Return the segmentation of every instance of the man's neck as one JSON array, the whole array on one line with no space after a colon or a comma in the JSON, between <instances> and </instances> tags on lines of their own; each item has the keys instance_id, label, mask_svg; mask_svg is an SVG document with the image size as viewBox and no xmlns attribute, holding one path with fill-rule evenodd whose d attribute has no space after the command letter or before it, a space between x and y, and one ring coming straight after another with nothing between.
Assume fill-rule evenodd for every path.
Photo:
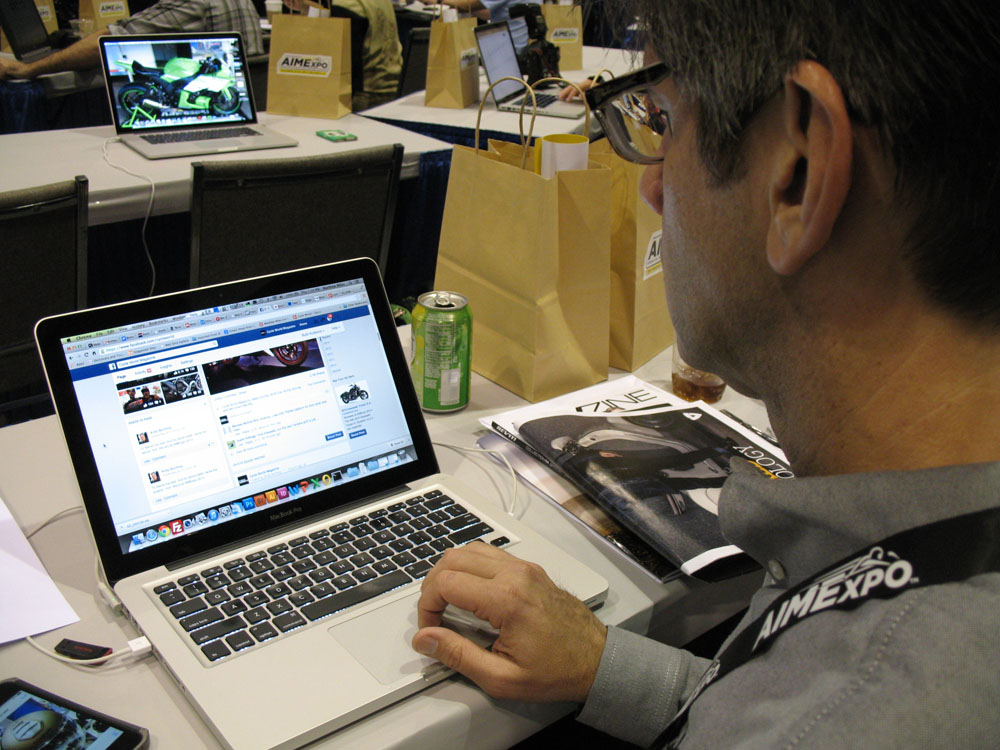
<instances>
[{"instance_id":1,"label":"man's neck","mask_svg":"<svg viewBox=\"0 0 1000 750\"><path fill-rule=\"evenodd\" d=\"M965 325L939 317L933 321L910 321L910 325L879 331L870 330L827 352L828 361L841 365L804 373L808 381L785 387L784 393L808 393L808 397L791 401L778 394L765 398L774 428L799 476L914 469L1000 460L1000 343L997 336L971 332ZM877 336L893 343L867 347Z\"/></svg>"}]
</instances>

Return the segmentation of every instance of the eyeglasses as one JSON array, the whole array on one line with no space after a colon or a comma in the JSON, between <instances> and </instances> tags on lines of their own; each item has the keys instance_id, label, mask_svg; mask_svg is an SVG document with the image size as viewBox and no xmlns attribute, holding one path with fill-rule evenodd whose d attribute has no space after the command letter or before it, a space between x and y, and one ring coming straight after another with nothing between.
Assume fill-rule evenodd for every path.
<instances>
[{"instance_id":1,"label":"eyeglasses","mask_svg":"<svg viewBox=\"0 0 1000 750\"><path fill-rule=\"evenodd\" d=\"M611 145L618 155L627 160L641 164L655 164L663 161L663 154L659 153L662 137L673 132L668 113L655 103L663 97L655 88L670 72L664 63L657 63L593 87L585 92L587 103L603 127Z\"/></svg>"}]
</instances>

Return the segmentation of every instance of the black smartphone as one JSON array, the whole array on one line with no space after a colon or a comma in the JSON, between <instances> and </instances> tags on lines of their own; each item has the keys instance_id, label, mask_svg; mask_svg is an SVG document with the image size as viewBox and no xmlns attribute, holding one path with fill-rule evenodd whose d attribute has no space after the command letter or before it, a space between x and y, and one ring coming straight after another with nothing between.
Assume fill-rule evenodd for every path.
<instances>
[{"instance_id":1,"label":"black smartphone","mask_svg":"<svg viewBox=\"0 0 1000 750\"><path fill-rule=\"evenodd\" d=\"M0 681L0 748L16 748L20 750L137 750L147 747L149 738L147 730L85 707L15 678Z\"/></svg>"}]
</instances>

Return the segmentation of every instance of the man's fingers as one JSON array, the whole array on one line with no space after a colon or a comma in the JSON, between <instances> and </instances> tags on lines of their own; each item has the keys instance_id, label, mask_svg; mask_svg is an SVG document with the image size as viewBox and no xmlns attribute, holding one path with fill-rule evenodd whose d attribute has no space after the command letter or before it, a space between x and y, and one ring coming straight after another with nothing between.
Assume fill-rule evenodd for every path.
<instances>
[{"instance_id":1,"label":"man's fingers","mask_svg":"<svg viewBox=\"0 0 1000 750\"><path fill-rule=\"evenodd\" d=\"M512 559L510 555L490 545L482 543L472 543L463 547L446 550L442 558L428 574L420 586L422 594L418 604L419 626L424 627L440 624L440 614L450 602L465 609L474 610L474 602L470 597L478 596L482 586L474 586L467 591L461 590L465 595L461 603L454 601L441 591L440 580L443 576L446 580L452 573L458 573L487 582L494 578L506 562ZM456 590L456 583L450 581L449 590Z\"/></svg>"},{"instance_id":2,"label":"man's fingers","mask_svg":"<svg viewBox=\"0 0 1000 750\"><path fill-rule=\"evenodd\" d=\"M507 658L493 653L475 644L470 640L447 628L431 627L419 630L414 637L411 644L416 651L434 659L470 679L490 694L501 698L506 697L504 687L517 684L516 675L517 667Z\"/></svg>"},{"instance_id":3,"label":"man's fingers","mask_svg":"<svg viewBox=\"0 0 1000 750\"><path fill-rule=\"evenodd\" d=\"M450 604L473 613L499 627L501 623L493 620L491 613L504 612L513 589L523 589L532 581L539 578L549 581L539 566L519 559L488 544L474 543L460 549L448 550L440 561L426 576L421 586L421 595L418 601L418 627L438 626L445 607Z\"/></svg>"},{"instance_id":4,"label":"man's fingers","mask_svg":"<svg viewBox=\"0 0 1000 750\"><path fill-rule=\"evenodd\" d=\"M476 613L480 611L483 603L489 602L494 595L491 579L484 578L477 575L455 570L444 569L436 572L433 579L429 573L422 588L421 595L417 603L419 627L434 626L440 624L442 611L450 604L462 609Z\"/></svg>"}]
</instances>

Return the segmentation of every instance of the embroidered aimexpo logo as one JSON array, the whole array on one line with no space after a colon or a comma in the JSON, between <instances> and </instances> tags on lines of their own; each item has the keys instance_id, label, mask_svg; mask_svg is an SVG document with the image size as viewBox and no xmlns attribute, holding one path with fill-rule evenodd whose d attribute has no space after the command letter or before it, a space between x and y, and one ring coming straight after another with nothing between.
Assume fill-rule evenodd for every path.
<instances>
[{"instance_id":1,"label":"embroidered aimexpo logo","mask_svg":"<svg viewBox=\"0 0 1000 750\"><path fill-rule=\"evenodd\" d=\"M755 652L761 643L773 638L788 626L822 610L837 606L852 606L886 588L895 590L918 582L911 563L892 552L887 552L876 545L866 553L840 566L781 604L777 611L769 611L753 646Z\"/></svg>"}]
</instances>

